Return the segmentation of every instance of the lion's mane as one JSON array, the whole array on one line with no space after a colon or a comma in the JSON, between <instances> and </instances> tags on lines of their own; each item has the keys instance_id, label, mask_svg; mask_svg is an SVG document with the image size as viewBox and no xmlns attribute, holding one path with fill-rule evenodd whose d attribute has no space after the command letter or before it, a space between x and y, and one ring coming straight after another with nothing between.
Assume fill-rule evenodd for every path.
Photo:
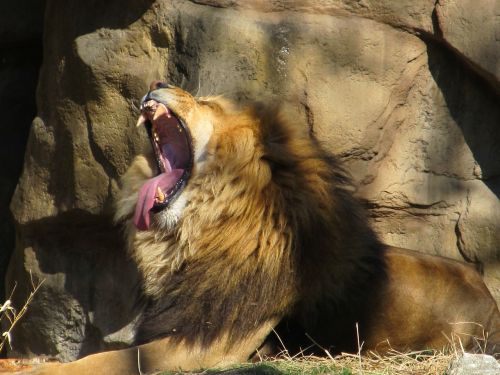
<instances>
[{"instance_id":1,"label":"lion's mane","mask_svg":"<svg viewBox=\"0 0 500 375\"><path fill-rule=\"evenodd\" d=\"M130 251L143 275L143 290L147 303L136 341L141 343L165 336L177 337L181 340L209 342L227 331L233 339L238 339L264 320L285 316L315 335L319 341L323 334L331 337L332 332L342 332L348 324L363 321L361 305L370 299L370 287L384 279L384 265L381 254L382 247L368 224L363 211L353 195L349 178L332 155L328 154L312 136L295 126L275 109L257 105L239 111L213 99L212 105L217 112L219 127L214 131L206 150L208 156L204 166L195 171L184 193L189 198L179 221L173 230L164 231L159 225L141 233L129 224L128 233ZM123 187L118 212L120 218L126 217L132 210L140 183L151 176L153 167L146 157L138 157L123 179ZM336 316L329 328L314 326L320 316Z\"/></svg>"}]
</instances>

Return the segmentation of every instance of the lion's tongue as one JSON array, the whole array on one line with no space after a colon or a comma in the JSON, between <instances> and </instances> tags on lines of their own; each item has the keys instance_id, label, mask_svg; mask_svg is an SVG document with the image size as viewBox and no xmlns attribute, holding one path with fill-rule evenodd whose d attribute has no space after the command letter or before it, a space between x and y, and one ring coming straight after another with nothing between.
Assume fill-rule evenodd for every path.
<instances>
[{"instance_id":1,"label":"lion's tongue","mask_svg":"<svg viewBox=\"0 0 500 375\"><path fill-rule=\"evenodd\" d=\"M167 173L163 173L155 177L148 180L140 189L134 217L134 223L139 230L145 230L149 228L150 222L150 211L154 204L158 185L165 194L170 191L181 177L184 171L183 169L175 169Z\"/></svg>"}]
</instances>

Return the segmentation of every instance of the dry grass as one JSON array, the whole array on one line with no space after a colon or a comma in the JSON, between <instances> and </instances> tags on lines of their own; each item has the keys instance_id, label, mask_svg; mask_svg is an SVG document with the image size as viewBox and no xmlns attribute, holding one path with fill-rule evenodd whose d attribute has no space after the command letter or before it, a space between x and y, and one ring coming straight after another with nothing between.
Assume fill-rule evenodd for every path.
<instances>
[{"instance_id":1,"label":"dry grass","mask_svg":"<svg viewBox=\"0 0 500 375\"><path fill-rule=\"evenodd\" d=\"M220 374L229 375L248 375L252 374L273 375L285 374L290 375L321 375L325 374L342 375L443 375L452 360L456 357L457 353L427 352L418 352L404 353L392 352L384 356L380 356L372 353L362 355L344 354L329 358L324 358L307 356L295 357L283 357L276 359L268 359L258 363L241 365L227 369L212 369L197 373L199 375L203 374L210 375ZM164 372L161 374L180 374L171 372Z\"/></svg>"},{"instance_id":2,"label":"dry grass","mask_svg":"<svg viewBox=\"0 0 500 375\"><path fill-rule=\"evenodd\" d=\"M32 277L31 273L30 273L32 289L26 301L21 310L17 311L12 304L12 297L14 294L16 287L15 285L8 299L4 303L0 305L0 322L5 329L2 333L0 340L0 353L2 353L8 343L10 347L12 338L12 331L16 325L20 320L26 312L30 303L41 286L43 282L43 280L35 284Z\"/></svg>"},{"instance_id":3,"label":"dry grass","mask_svg":"<svg viewBox=\"0 0 500 375\"><path fill-rule=\"evenodd\" d=\"M382 356L372 352L360 354L352 354L344 353L333 357L326 351L327 357L305 356L300 354L292 357L285 352L275 358L266 358L256 363L242 364L223 369L211 369L190 374L203 375L248 375L252 374L269 375L322 375L326 374L337 375L443 375L453 360L463 354L453 348L446 352L430 351L420 351L401 353L393 350ZM184 372L175 372L169 371L157 373L162 375L187 374Z\"/></svg>"},{"instance_id":4,"label":"dry grass","mask_svg":"<svg viewBox=\"0 0 500 375\"><path fill-rule=\"evenodd\" d=\"M322 373L386 375L402 375L415 374L442 375L455 355L435 352L428 352L418 352L404 353L392 352L383 356L371 353L361 355L344 354L331 358L301 358L293 360L289 359L281 359L273 362L283 373L290 374L318 374ZM329 369L333 370L332 372L324 371Z\"/></svg>"}]
</instances>

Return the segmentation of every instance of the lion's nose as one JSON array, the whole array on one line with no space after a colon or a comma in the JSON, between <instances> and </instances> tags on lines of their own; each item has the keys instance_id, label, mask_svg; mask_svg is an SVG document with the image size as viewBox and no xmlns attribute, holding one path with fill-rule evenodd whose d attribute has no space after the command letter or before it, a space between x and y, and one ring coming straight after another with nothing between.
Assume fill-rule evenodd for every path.
<instances>
[{"instance_id":1,"label":"lion's nose","mask_svg":"<svg viewBox=\"0 0 500 375\"><path fill-rule=\"evenodd\" d=\"M167 88L169 85L166 83L159 80L152 81L149 87L150 91L151 91L162 88Z\"/></svg>"}]
</instances>

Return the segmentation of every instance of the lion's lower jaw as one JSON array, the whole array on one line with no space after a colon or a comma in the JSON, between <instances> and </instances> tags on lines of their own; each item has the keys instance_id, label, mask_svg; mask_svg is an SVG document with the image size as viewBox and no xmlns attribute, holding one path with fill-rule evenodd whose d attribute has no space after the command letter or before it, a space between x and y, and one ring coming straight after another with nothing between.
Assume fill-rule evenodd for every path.
<instances>
[{"instance_id":1,"label":"lion's lower jaw","mask_svg":"<svg viewBox=\"0 0 500 375\"><path fill-rule=\"evenodd\" d=\"M152 215L153 226L158 229L162 231L169 232L175 229L181 217L187 202L187 198L186 193L183 193L179 196L170 204L168 208L161 211L156 214Z\"/></svg>"}]
</instances>

